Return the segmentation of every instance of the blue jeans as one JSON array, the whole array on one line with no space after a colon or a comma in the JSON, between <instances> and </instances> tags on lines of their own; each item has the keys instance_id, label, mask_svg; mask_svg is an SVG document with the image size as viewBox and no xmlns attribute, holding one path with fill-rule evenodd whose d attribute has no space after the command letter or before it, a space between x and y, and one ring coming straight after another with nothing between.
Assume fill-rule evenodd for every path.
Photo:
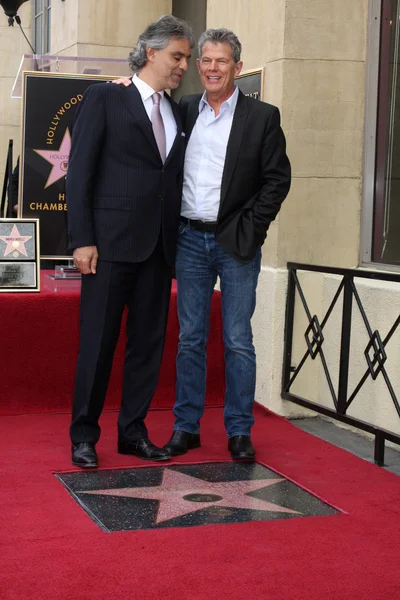
<instances>
[{"instance_id":1,"label":"blue jeans","mask_svg":"<svg viewBox=\"0 0 400 600\"><path fill-rule=\"evenodd\" d=\"M175 422L174 429L196 434L200 428L200 420L204 411L206 388L206 347L209 331L211 299L218 275L221 289L223 335L225 354L226 389L224 403L224 422L228 437L239 435L249 435L254 422L253 411L256 377L256 360L251 325L251 318L255 309L257 284L261 261L261 248L252 262L242 264L236 261L216 242L214 234L200 232L181 222L178 242L176 262L176 272L178 291L178 313L180 328L178 352L176 364L177 368L176 400L174 408Z\"/></svg>"}]
</instances>

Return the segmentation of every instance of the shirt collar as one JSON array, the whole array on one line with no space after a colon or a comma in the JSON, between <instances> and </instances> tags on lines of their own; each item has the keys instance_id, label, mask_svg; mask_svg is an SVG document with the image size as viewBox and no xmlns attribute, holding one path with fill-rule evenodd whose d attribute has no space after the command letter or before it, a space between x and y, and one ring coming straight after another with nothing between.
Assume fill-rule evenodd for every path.
<instances>
[{"instance_id":1,"label":"shirt collar","mask_svg":"<svg viewBox=\"0 0 400 600\"><path fill-rule=\"evenodd\" d=\"M221 107L221 111L228 109L232 114L235 110L239 93L239 89L236 85L234 91L232 94L227 100L222 103ZM201 113L205 106L209 106L211 108L207 100L207 95L205 90L199 104L199 113Z\"/></svg>"},{"instance_id":2,"label":"shirt collar","mask_svg":"<svg viewBox=\"0 0 400 600\"><path fill-rule=\"evenodd\" d=\"M150 86L135 73L132 78L132 81L136 86L141 96L143 101L145 101L151 97L155 92L155 90ZM162 97L164 96L164 92L163 90L159 92L158 92Z\"/></svg>"}]
</instances>

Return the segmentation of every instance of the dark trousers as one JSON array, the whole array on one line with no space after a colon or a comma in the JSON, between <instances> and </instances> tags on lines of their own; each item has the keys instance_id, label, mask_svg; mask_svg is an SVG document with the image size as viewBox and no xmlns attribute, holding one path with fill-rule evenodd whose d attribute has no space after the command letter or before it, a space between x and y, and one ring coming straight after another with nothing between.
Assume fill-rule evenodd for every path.
<instances>
[{"instance_id":1,"label":"dark trousers","mask_svg":"<svg viewBox=\"0 0 400 600\"><path fill-rule=\"evenodd\" d=\"M148 436L144 420L156 388L163 351L171 287L171 268L166 264L160 241L152 255L143 263L98 262L96 275L82 275L80 330L80 345L76 376L72 421L70 431L72 443L87 442L97 442L100 436L99 418L103 407L110 375L115 348L119 337L122 315L126 305L128 309L126 329L128 338L125 357L122 399L118 422L118 439L128 441Z\"/></svg>"}]
</instances>

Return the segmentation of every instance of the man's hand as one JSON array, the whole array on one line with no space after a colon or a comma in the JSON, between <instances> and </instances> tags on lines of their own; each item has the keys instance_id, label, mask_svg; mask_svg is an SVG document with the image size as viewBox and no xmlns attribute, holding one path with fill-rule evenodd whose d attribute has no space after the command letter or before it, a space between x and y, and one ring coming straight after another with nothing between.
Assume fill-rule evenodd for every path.
<instances>
[{"instance_id":1,"label":"man's hand","mask_svg":"<svg viewBox=\"0 0 400 600\"><path fill-rule=\"evenodd\" d=\"M113 82L111 83L117 84L121 84L125 86L125 87L129 87L132 83L132 80L129 78L120 78L116 80L111 81Z\"/></svg>"},{"instance_id":2,"label":"man's hand","mask_svg":"<svg viewBox=\"0 0 400 600\"><path fill-rule=\"evenodd\" d=\"M98 252L96 246L87 246L85 247L76 248L73 253L73 258L75 266L77 267L82 274L95 274L98 260Z\"/></svg>"}]
</instances>

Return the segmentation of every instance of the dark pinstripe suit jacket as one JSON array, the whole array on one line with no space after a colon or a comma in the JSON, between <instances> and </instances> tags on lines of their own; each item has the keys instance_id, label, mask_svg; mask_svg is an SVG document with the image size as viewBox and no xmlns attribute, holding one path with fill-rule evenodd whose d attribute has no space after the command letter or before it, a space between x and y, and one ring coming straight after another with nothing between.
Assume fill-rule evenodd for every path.
<instances>
[{"instance_id":1,"label":"dark pinstripe suit jacket","mask_svg":"<svg viewBox=\"0 0 400 600\"><path fill-rule=\"evenodd\" d=\"M100 259L110 261L142 262L150 256L162 231L166 261L172 266L174 262L181 201L181 185L184 150L185 146L179 107L170 99L177 126L177 135L164 165L161 160L151 126L140 95L135 85L127 87L105 83L91 85L83 97L75 119L66 185L68 214L68 244L70 249L92 245L97 245Z\"/></svg>"}]
</instances>

